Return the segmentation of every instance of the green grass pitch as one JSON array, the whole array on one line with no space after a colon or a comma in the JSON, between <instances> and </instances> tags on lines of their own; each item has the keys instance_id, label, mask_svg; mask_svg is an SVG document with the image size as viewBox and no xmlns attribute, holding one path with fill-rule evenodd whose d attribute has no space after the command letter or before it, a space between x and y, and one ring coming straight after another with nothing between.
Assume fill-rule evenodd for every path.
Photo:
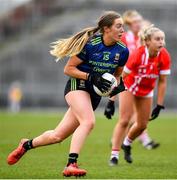
<instances>
[{"instance_id":1,"label":"green grass pitch","mask_svg":"<svg viewBox=\"0 0 177 180\"><path fill-rule=\"evenodd\" d=\"M78 164L82 167L88 170L88 174L85 178L92 179L133 179L137 178L142 179L165 179L170 178L177 179L177 120L175 114L161 114L160 118L149 124L149 132L152 138L161 143L161 146L155 150L146 150L136 141L133 145L133 157L134 161L133 164L128 164L124 161L122 152L121 155L119 166L115 167L108 167L108 161L110 154L110 140L113 128L116 122L116 115L113 120L108 120L100 113L95 115L97 120L95 128L90 135L80 155ZM29 151L16 165L12 166L7 165L6 160L7 155L16 147L20 139L24 137L31 138L36 136L49 129L53 129L61 119L64 113L48 113L44 112L34 113L25 112L15 115L4 112L0 112L0 179L27 179L31 178L42 179L58 179L63 178L61 173L66 163L69 149L70 138L60 144L53 145L40 148Z\"/></svg>"}]
</instances>

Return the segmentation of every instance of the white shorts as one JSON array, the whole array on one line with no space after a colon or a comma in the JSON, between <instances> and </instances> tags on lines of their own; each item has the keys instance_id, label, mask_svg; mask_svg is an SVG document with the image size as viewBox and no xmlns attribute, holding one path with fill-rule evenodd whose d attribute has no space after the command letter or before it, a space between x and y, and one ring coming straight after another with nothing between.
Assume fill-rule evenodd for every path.
<instances>
[{"instance_id":1,"label":"white shorts","mask_svg":"<svg viewBox=\"0 0 177 180\"><path fill-rule=\"evenodd\" d=\"M151 92L144 96L142 97L148 97L146 98L153 97L154 94L153 89Z\"/></svg>"}]
</instances>

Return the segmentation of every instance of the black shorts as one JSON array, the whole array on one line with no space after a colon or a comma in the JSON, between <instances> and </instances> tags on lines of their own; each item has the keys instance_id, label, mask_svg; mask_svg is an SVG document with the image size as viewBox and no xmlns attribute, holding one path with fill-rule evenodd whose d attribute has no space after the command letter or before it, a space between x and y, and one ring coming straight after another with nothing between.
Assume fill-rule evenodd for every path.
<instances>
[{"instance_id":1,"label":"black shorts","mask_svg":"<svg viewBox=\"0 0 177 180\"><path fill-rule=\"evenodd\" d=\"M82 90L88 92L90 95L92 106L93 110L97 110L96 109L98 106L101 100L101 96L97 95L94 90L93 87L93 86L90 82L83 80L74 78L70 78L67 82L67 83L65 87L64 96L71 91Z\"/></svg>"}]
</instances>

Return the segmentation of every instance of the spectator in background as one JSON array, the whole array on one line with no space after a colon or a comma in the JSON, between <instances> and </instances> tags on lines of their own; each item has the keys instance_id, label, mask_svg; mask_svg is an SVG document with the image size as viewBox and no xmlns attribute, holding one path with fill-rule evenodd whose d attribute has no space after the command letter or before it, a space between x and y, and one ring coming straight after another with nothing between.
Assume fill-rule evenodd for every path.
<instances>
[{"instance_id":1,"label":"spectator in background","mask_svg":"<svg viewBox=\"0 0 177 180\"><path fill-rule=\"evenodd\" d=\"M21 86L19 82L13 82L9 89L8 96L8 105L10 112L17 113L21 110L21 106L22 94Z\"/></svg>"}]
</instances>

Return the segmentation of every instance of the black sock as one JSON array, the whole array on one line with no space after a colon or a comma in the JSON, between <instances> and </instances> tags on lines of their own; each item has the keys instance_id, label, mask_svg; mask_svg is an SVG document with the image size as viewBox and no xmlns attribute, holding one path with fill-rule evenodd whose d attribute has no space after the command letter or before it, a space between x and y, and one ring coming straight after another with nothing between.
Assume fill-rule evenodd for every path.
<instances>
[{"instance_id":1,"label":"black sock","mask_svg":"<svg viewBox=\"0 0 177 180\"><path fill-rule=\"evenodd\" d=\"M68 162L67 166L72 163L77 163L78 154L76 153L70 153L68 158Z\"/></svg>"},{"instance_id":2,"label":"black sock","mask_svg":"<svg viewBox=\"0 0 177 180\"><path fill-rule=\"evenodd\" d=\"M26 141L23 145L23 146L25 150L29 150L33 148L32 141L34 140L33 139Z\"/></svg>"}]
</instances>

